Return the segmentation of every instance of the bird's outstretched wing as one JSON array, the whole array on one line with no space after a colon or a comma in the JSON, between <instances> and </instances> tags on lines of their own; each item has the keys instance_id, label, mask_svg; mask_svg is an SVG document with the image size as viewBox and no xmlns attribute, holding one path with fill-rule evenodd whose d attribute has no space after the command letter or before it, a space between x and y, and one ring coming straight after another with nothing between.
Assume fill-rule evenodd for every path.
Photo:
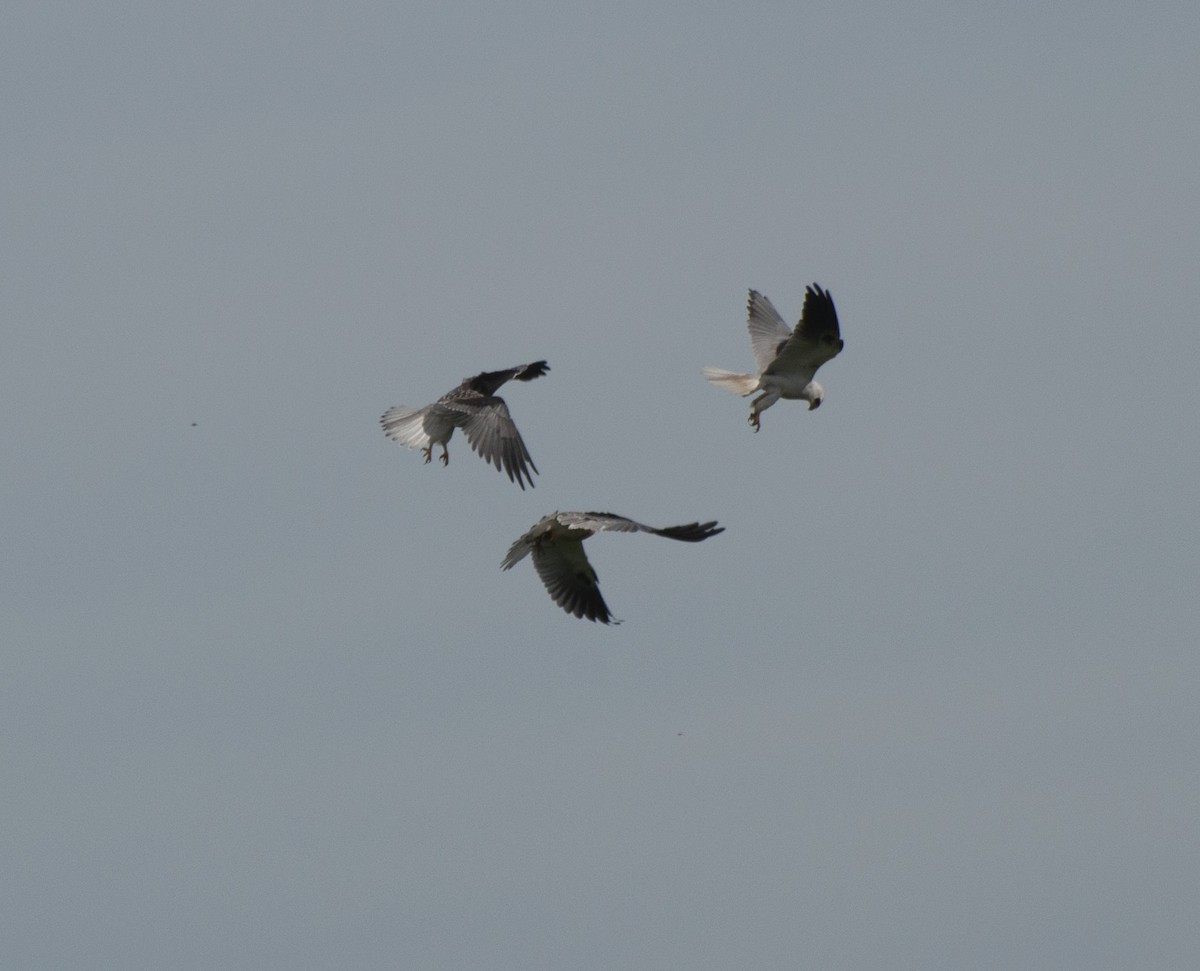
<instances>
[{"instance_id":1,"label":"bird's outstretched wing","mask_svg":"<svg viewBox=\"0 0 1200 971\"><path fill-rule=\"evenodd\" d=\"M767 370L792 332L768 298L755 290L750 290L747 307L747 324L757 371L761 374Z\"/></svg>"},{"instance_id":2,"label":"bird's outstretched wing","mask_svg":"<svg viewBox=\"0 0 1200 971\"><path fill-rule=\"evenodd\" d=\"M492 372L482 372L475 376L464 380L463 385L484 395L489 396L494 395L499 388L509 380L530 381L547 373L549 369L547 362L543 360Z\"/></svg>"},{"instance_id":3,"label":"bird's outstretched wing","mask_svg":"<svg viewBox=\"0 0 1200 971\"><path fill-rule=\"evenodd\" d=\"M810 380L819 367L837 355L843 347L836 310L830 294L814 283L807 288L801 319L787 341L779 348L777 356L766 369L766 373L806 375L806 380Z\"/></svg>"},{"instance_id":4,"label":"bird's outstretched wing","mask_svg":"<svg viewBox=\"0 0 1200 971\"><path fill-rule=\"evenodd\" d=\"M608 624L613 622L610 612L599 591L597 574L590 564L584 551L582 539L563 538L550 543L538 545L533 548L532 557L535 568L551 598L565 611L577 617Z\"/></svg>"},{"instance_id":5,"label":"bird's outstretched wing","mask_svg":"<svg viewBox=\"0 0 1200 971\"><path fill-rule=\"evenodd\" d=\"M564 512L556 514L558 521L564 525L593 532L605 531L630 532L640 531L688 542L697 542L723 531L725 527L717 527L716 521L705 523L693 523L661 528L652 527L615 514L602 512Z\"/></svg>"},{"instance_id":6,"label":"bird's outstretched wing","mask_svg":"<svg viewBox=\"0 0 1200 971\"><path fill-rule=\"evenodd\" d=\"M454 415L455 424L462 428L472 449L485 460L504 472L524 490L526 481L533 487L532 474L537 470L503 400L494 396L472 396L462 397L446 397L438 405Z\"/></svg>"}]
</instances>

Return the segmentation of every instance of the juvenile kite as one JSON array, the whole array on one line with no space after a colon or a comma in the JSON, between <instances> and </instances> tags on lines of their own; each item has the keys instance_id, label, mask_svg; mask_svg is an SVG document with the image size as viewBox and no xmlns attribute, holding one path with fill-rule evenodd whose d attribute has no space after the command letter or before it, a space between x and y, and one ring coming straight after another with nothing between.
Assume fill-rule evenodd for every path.
<instances>
[{"instance_id":1,"label":"juvenile kite","mask_svg":"<svg viewBox=\"0 0 1200 971\"><path fill-rule=\"evenodd\" d=\"M733 372L707 366L702 370L708 380L742 396L763 392L752 404L749 422L756 433L760 428L760 413L782 398L807 400L810 410L817 408L824 398L824 388L813 379L817 370L841 351L843 347L836 310L831 295L815 283L807 289L801 318L794 331L789 329L780 315L765 296L752 289L748 294L748 329L758 374Z\"/></svg>"},{"instance_id":2,"label":"juvenile kite","mask_svg":"<svg viewBox=\"0 0 1200 971\"><path fill-rule=\"evenodd\" d=\"M530 381L545 374L550 369L544 360L499 371L485 372L463 380L460 385L431 404L421 408L392 407L380 419L383 430L390 439L410 448L421 448L426 464L431 461L433 445L441 445L440 461L448 466L447 443L456 428L462 428L472 449L485 460L504 472L524 490L526 481L533 487L531 473L537 470L503 400L494 393L509 380Z\"/></svg>"},{"instance_id":3,"label":"juvenile kite","mask_svg":"<svg viewBox=\"0 0 1200 971\"><path fill-rule=\"evenodd\" d=\"M654 528L614 514L597 512L557 512L544 517L525 534L513 543L501 565L507 571L531 552L535 569L553 600L569 614L606 624L615 623L599 591L597 575L585 555L583 541L598 531L645 532L687 542L698 542L724 531L715 521Z\"/></svg>"}]
</instances>

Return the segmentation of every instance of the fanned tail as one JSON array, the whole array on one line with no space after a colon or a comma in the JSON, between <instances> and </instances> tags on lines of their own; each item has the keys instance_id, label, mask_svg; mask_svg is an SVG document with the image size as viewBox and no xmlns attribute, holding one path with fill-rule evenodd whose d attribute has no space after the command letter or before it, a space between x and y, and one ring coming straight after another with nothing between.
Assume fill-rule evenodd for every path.
<instances>
[{"instance_id":1,"label":"fanned tail","mask_svg":"<svg viewBox=\"0 0 1200 971\"><path fill-rule=\"evenodd\" d=\"M759 377L753 374L735 372L713 367L704 367L703 372L707 380L736 394L746 396L758 389Z\"/></svg>"},{"instance_id":2,"label":"fanned tail","mask_svg":"<svg viewBox=\"0 0 1200 971\"><path fill-rule=\"evenodd\" d=\"M429 445L430 439L424 428L426 409L397 406L389 409L380 419L380 423L387 437L400 444L410 448L425 447Z\"/></svg>"}]
</instances>

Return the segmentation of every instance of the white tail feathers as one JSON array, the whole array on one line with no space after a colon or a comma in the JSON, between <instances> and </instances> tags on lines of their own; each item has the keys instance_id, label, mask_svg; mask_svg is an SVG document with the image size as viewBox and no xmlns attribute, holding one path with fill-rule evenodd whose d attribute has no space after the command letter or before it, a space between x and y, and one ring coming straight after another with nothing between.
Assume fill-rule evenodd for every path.
<instances>
[{"instance_id":1,"label":"white tail feathers","mask_svg":"<svg viewBox=\"0 0 1200 971\"><path fill-rule=\"evenodd\" d=\"M391 408L381 417L380 422L384 432L390 439L409 448L425 447L430 444L430 437L424 429L425 409L400 406Z\"/></svg>"},{"instance_id":2,"label":"white tail feathers","mask_svg":"<svg viewBox=\"0 0 1200 971\"><path fill-rule=\"evenodd\" d=\"M712 367L704 367L703 372L707 380L741 396L749 395L758 389L759 377L753 374L734 372Z\"/></svg>"}]
</instances>

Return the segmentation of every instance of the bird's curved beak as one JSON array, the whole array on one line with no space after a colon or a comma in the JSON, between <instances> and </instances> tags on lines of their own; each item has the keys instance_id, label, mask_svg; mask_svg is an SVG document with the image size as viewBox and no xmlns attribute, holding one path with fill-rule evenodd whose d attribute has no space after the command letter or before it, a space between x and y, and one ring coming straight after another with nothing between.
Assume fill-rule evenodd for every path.
<instances>
[{"instance_id":1,"label":"bird's curved beak","mask_svg":"<svg viewBox=\"0 0 1200 971\"><path fill-rule=\"evenodd\" d=\"M820 406L822 399L817 399L810 401L809 408L808 410L814 410Z\"/></svg>"}]
</instances>

